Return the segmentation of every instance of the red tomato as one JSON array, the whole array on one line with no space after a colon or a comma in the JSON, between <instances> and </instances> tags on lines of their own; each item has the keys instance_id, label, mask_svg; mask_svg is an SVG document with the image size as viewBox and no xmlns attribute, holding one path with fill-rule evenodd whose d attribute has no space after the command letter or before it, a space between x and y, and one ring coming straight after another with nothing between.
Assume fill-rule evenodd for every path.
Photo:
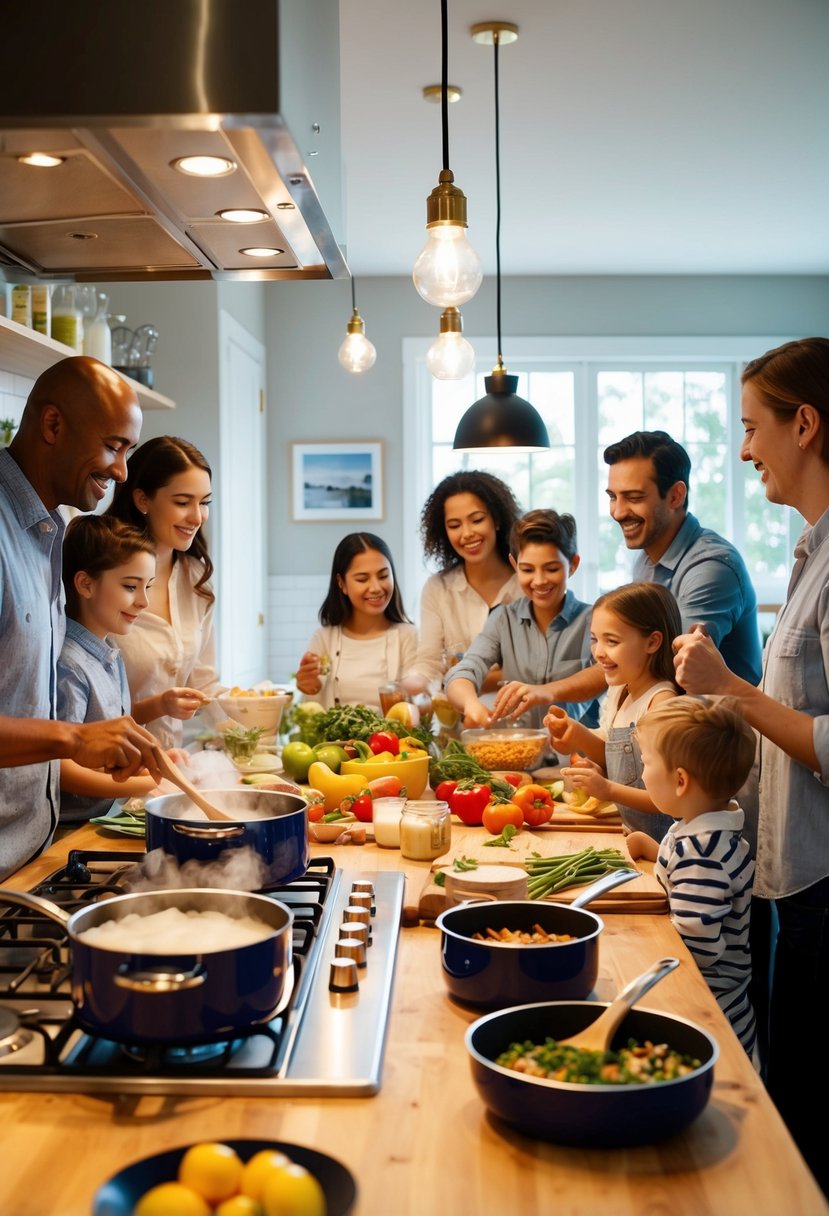
<instances>
[{"instance_id":1,"label":"red tomato","mask_svg":"<svg viewBox=\"0 0 829 1216\"><path fill-rule=\"evenodd\" d=\"M487 785L473 785L468 788L456 788L449 801L450 810L467 826L477 826L483 823L483 813L491 798L491 791Z\"/></svg>"},{"instance_id":2,"label":"red tomato","mask_svg":"<svg viewBox=\"0 0 829 1216\"><path fill-rule=\"evenodd\" d=\"M399 754L399 739L397 735L389 731L377 731L369 737L368 744L372 752L376 755L386 751L390 752L394 755Z\"/></svg>"},{"instance_id":3,"label":"red tomato","mask_svg":"<svg viewBox=\"0 0 829 1216\"><path fill-rule=\"evenodd\" d=\"M435 796L437 800L449 802L458 785L458 781L444 780L439 783L435 790Z\"/></svg>"},{"instance_id":4,"label":"red tomato","mask_svg":"<svg viewBox=\"0 0 829 1216\"><path fill-rule=\"evenodd\" d=\"M483 811L483 825L487 832L495 836L500 835L507 824L512 824L518 831L522 828L524 821L522 809L512 802L502 803L491 802Z\"/></svg>"},{"instance_id":5,"label":"red tomato","mask_svg":"<svg viewBox=\"0 0 829 1216\"><path fill-rule=\"evenodd\" d=\"M315 802L307 806L307 817L310 822L319 822L322 818L325 812L324 802Z\"/></svg>"},{"instance_id":6,"label":"red tomato","mask_svg":"<svg viewBox=\"0 0 829 1216\"><path fill-rule=\"evenodd\" d=\"M344 800L341 809L348 809L354 814L359 821L364 822L371 822L373 818L373 799L370 791L366 789L356 796L352 796ZM345 803L349 803L348 807L346 808Z\"/></svg>"},{"instance_id":7,"label":"red tomato","mask_svg":"<svg viewBox=\"0 0 829 1216\"><path fill-rule=\"evenodd\" d=\"M519 787L521 785L523 778L523 774L519 772L503 772L503 779L515 788Z\"/></svg>"},{"instance_id":8,"label":"red tomato","mask_svg":"<svg viewBox=\"0 0 829 1216\"><path fill-rule=\"evenodd\" d=\"M549 791L540 785L531 784L519 788L513 796L513 801L522 811L525 823L530 827L538 826L549 821L552 817L554 808L552 796Z\"/></svg>"}]
</instances>

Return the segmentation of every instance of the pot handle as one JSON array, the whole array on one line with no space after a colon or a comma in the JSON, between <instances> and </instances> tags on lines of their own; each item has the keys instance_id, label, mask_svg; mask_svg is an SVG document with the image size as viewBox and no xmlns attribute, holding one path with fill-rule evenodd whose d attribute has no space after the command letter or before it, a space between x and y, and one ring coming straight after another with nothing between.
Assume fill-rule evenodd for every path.
<instances>
[{"instance_id":1,"label":"pot handle","mask_svg":"<svg viewBox=\"0 0 829 1216\"><path fill-rule=\"evenodd\" d=\"M572 908L582 908L602 894L621 884L641 876L639 870L627 868L614 870L605 875L589 886L568 905Z\"/></svg>"},{"instance_id":2,"label":"pot handle","mask_svg":"<svg viewBox=\"0 0 829 1216\"><path fill-rule=\"evenodd\" d=\"M206 969L199 963L192 970L172 972L156 971L131 971L127 964L122 964L113 977L115 985L120 988L151 995L195 988L204 984L207 977Z\"/></svg>"},{"instance_id":3,"label":"pot handle","mask_svg":"<svg viewBox=\"0 0 829 1216\"><path fill-rule=\"evenodd\" d=\"M21 892L7 888L0 888L0 903L6 903L20 906L40 913L59 923L62 927L67 928L70 917L68 913L62 908L53 902L29 892Z\"/></svg>"},{"instance_id":4,"label":"pot handle","mask_svg":"<svg viewBox=\"0 0 829 1216\"><path fill-rule=\"evenodd\" d=\"M200 827L183 823L172 823L173 831L182 835L198 839L217 840L226 840L240 837L244 834L245 828L241 826L235 826L223 828L209 827Z\"/></svg>"}]
</instances>

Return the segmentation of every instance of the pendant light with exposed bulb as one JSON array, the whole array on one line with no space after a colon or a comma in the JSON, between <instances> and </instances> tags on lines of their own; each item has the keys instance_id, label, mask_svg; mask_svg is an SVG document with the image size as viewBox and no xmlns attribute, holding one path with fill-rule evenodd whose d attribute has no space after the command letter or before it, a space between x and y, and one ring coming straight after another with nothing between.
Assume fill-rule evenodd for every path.
<instances>
[{"instance_id":1,"label":"pendant light with exposed bulb","mask_svg":"<svg viewBox=\"0 0 829 1216\"><path fill-rule=\"evenodd\" d=\"M353 374L361 374L369 370L376 362L376 348L365 335L365 326L356 305L355 281L352 274L351 281L352 305L352 315L347 325L347 334L338 351L338 360L345 370Z\"/></svg>"},{"instance_id":2,"label":"pendant light with exposed bulb","mask_svg":"<svg viewBox=\"0 0 829 1216\"><path fill-rule=\"evenodd\" d=\"M439 336L431 345L426 355L426 363L429 370L435 378L443 380L455 380L465 378L471 371L475 362L475 350L462 333L462 320L460 312L455 306L449 306L441 314Z\"/></svg>"},{"instance_id":3,"label":"pendant light with exposed bulb","mask_svg":"<svg viewBox=\"0 0 829 1216\"><path fill-rule=\"evenodd\" d=\"M478 289L482 280L481 260L467 239L467 199L455 182L449 165L448 122L448 29L447 0L441 0L442 85L441 90L442 146L442 167L437 185L427 199L427 242L416 260L412 279L418 292L429 303L442 308L459 306L471 298Z\"/></svg>"},{"instance_id":4,"label":"pendant light with exposed bulb","mask_svg":"<svg viewBox=\"0 0 829 1216\"><path fill-rule=\"evenodd\" d=\"M494 46L496 205L496 290L498 355L491 375L485 378L486 395L470 406L459 422L453 445L454 450L483 450L500 447L529 452L547 449L550 445L546 426L542 418L530 403L517 395L518 376L508 374L502 357L500 235L501 210L500 195L499 43L507 44L517 39L518 27L510 22L486 22L472 27L471 32L474 41Z\"/></svg>"}]
</instances>

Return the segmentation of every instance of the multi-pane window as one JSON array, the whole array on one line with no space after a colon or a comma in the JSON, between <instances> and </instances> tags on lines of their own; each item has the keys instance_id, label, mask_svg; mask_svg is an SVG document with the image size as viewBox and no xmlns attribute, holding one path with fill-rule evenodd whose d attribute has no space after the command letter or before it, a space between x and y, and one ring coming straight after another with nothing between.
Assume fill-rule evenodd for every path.
<instances>
[{"instance_id":1,"label":"multi-pane window","mask_svg":"<svg viewBox=\"0 0 829 1216\"><path fill-rule=\"evenodd\" d=\"M429 490L447 474L462 468L485 468L510 484L523 508L550 507L576 515L582 564L575 590L587 600L629 578L633 559L608 511L605 446L636 430L665 430L686 447L692 461L689 507L702 523L732 540L744 555L761 604L774 605L783 599L794 542L803 522L795 512L767 502L757 473L738 459L741 440L739 375L744 362L783 339L510 339L509 372L519 376L518 394L531 401L548 426L551 449L530 455L492 448L483 453L453 452L452 444L457 423L469 405L485 393L484 380L494 360L480 358L475 372L461 382L434 381L423 364L428 341L408 339L404 344L407 455L404 492L408 517L416 517ZM425 575L416 536L410 536L404 557L408 602L415 604Z\"/></svg>"}]
</instances>

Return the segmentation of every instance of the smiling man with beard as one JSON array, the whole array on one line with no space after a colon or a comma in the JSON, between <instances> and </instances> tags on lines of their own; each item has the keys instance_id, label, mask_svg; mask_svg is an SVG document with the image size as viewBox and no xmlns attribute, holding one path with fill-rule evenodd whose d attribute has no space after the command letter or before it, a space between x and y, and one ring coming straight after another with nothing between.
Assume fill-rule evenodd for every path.
<instances>
[{"instance_id":1,"label":"smiling man with beard","mask_svg":"<svg viewBox=\"0 0 829 1216\"><path fill-rule=\"evenodd\" d=\"M88 513L104 498L111 481L125 480L127 454L138 441L143 417L135 394L126 381L104 363L80 355L59 361L37 378L26 404L17 435L8 449L0 452L0 713L0 733L13 739L14 758L5 744L0 750L0 762L17 766L0 769L0 879L35 857L50 840L58 817L58 764L48 758L68 758L99 765L119 777L129 776L144 764L157 776L152 737L129 718L80 726L57 723L55 666L65 632L61 562L64 522L58 506L67 505Z\"/></svg>"},{"instance_id":2,"label":"smiling man with beard","mask_svg":"<svg viewBox=\"0 0 829 1216\"><path fill-rule=\"evenodd\" d=\"M691 462L685 449L664 431L638 431L604 449L604 458L609 467L607 492L610 502L610 515L620 525L627 549L642 551L634 564L634 581L655 581L669 588L677 599L685 631L694 623L703 623L731 670L756 686L761 676L761 656L756 597L743 558L729 541L701 524L687 509Z\"/></svg>"}]
</instances>

